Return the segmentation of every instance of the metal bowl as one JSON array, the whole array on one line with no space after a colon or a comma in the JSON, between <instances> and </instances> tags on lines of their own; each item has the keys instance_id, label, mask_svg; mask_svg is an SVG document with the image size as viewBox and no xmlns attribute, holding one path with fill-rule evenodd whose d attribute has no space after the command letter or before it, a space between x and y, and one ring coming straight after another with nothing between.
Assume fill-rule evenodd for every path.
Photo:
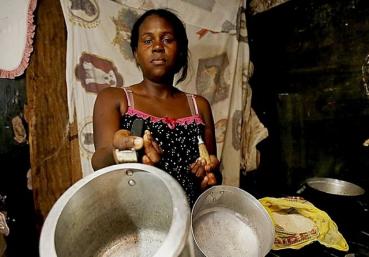
<instances>
[{"instance_id":1,"label":"metal bowl","mask_svg":"<svg viewBox=\"0 0 369 257\"><path fill-rule=\"evenodd\" d=\"M126 257L145 257L152 256L159 257L168 256L172 257L182 256L189 237L190 223L190 211L185 194L180 185L167 173L157 168L141 164L121 164L102 169L87 176L76 183L63 194L54 205L47 217L43 226L40 239L40 257L113 257L117 256Z\"/></svg>"},{"instance_id":2,"label":"metal bowl","mask_svg":"<svg viewBox=\"0 0 369 257\"><path fill-rule=\"evenodd\" d=\"M212 187L200 195L194 205L192 212L192 232L195 243L195 251L197 257L224 257L228 256L237 257L261 257L266 255L271 249L274 242L275 234L274 226L268 213L258 200L246 191L236 187L222 185Z\"/></svg>"}]
</instances>

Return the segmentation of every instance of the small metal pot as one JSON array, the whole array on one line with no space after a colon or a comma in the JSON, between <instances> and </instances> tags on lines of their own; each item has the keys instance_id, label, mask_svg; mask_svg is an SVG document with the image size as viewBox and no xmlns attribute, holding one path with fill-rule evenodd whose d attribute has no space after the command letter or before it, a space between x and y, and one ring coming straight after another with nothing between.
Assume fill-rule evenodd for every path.
<instances>
[{"instance_id":1,"label":"small metal pot","mask_svg":"<svg viewBox=\"0 0 369 257\"><path fill-rule=\"evenodd\" d=\"M165 257L190 256L192 250L188 248L188 241L192 242L190 231L190 209L184 192L180 185L167 173L157 168L147 165L130 163L107 167L83 178L68 189L56 202L49 213L43 226L40 239L40 257L149 257Z\"/></svg>"},{"instance_id":2,"label":"small metal pot","mask_svg":"<svg viewBox=\"0 0 369 257\"><path fill-rule=\"evenodd\" d=\"M237 257L263 257L270 251L274 242L275 234L274 226L268 213L258 200L246 191L236 187L222 185L220 186L214 186L202 193L195 203L192 212L192 232L195 244L195 253L196 257L224 257L228 256Z\"/></svg>"}]
</instances>

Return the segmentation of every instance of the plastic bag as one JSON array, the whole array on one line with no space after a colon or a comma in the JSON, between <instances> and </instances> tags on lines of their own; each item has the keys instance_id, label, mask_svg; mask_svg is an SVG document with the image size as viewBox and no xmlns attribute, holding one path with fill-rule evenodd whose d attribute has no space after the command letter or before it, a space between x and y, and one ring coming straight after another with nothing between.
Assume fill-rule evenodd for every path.
<instances>
[{"instance_id":1,"label":"plastic bag","mask_svg":"<svg viewBox=\"0 0 369 257\"><path fill-rule=\"evenodd\" d=\"M335 222L331 219L327 213L317 208L310 202L302 198L298 197L278 198L266 197L259 200L268 212L275 226L276 234L274 244L272 248L274 250L287 249L287 248L298 249L315 241L316 241L328 247L343 251L348 251L349 247L345 239L339 231Z\"/></svg>"}]
</instances>

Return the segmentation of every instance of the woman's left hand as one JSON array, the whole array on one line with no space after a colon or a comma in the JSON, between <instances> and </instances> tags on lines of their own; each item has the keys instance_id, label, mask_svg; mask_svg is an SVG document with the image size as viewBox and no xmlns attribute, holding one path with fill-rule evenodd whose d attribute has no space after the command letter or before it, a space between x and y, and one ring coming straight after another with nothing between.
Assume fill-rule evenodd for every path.
<instances>
[{"instance_id":1,"label":"woman's left hand","mask_svg":"<svg viewBox=\"0 0 369 257\"><path fill-rule=\"evenodd\" d=\"M214 171L219 167L219 161L215 155L210 155L210 162L208 163L203 159L202 158L198 158L195 162L190 165L191 171L199 180L200 182L200 187L203 191L204 190L210 186L216 185L217 181L215 176L213 172Z\"/></svg>"}]
</instances>

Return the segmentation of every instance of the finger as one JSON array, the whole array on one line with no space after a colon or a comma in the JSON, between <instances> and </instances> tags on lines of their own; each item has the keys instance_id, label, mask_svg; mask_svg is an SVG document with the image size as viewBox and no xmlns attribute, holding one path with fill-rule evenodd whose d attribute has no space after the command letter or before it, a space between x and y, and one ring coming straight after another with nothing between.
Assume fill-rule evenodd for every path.
<instances>
[{"instance_id":1,"label":"finger","mask_svg":"<svg viewBox=\"0 0 369 257\"><path fill-rule=\"evenodd\" d=\"M195 173L196 177L200 177L200 178L205 176L206 174L205 167L201 164L198 168L196 174Z\"/></svg>"},{"instance_id":2,"label":"finger","mask_svg":"<svg viewBox=\"0 0 369 257\"><path fill-rule=\"evenodd\" d=\"M160 161L161 157L161 150L160 148L153 139L150 131L146 130L145 131L143 138L144 150L146 156L154 163L158 163Z\"/></svg>"},{"instance_id":3,"label":"finger","mask_svg":"<svg viewBox=\"0 0 369 257\"><path fill-rule=\"evenodd\" d=\"M113 146L121 150L130 149L138 150L142 148L143 146L143 140L141 137L133 136L123 136L125 137L119 136L114 136Z\"/></svg>"},{"instance_id":4,"label":"finger","mask_svg":"<svg viewBox=\"0 0 369 257\"><path fill-rule=\"evenodd\" d=\"M130 131L122 129L117 131L116 131L113 136L113 147L119 149L124 149L124 147L123 143L121 139L127 137L131 135Z\"/></svg>"},{"instance_id":5,"label":"finger","mask_svg":"<svg viewBox=\"0 0 369 257\"><path fill-rule=\"evenodd\" d=\"M208 173L209 172L218 168L220 163L216 156L214 155L210 155L210 163L207 163L206 167L205 165L205 169Z\"/></svg>"},{"instance_id":6,"label":"finger","mask_svg":"<svg viewBox=\"0 0 369 257\"><path fill-rule=\"evenodd\" d=\"M143 141L145 152L147 151L145 150L149 148L152 147L152 139L151 132L147 130L145 130L143 137Z\"/></svg>"},{"instance_id":7,"label":"finger","mask_svg":"<svg viewBox=\"0 0 369 257\"><path fill-rule=\"evenodd\" d=\"M201 162L198 158L195 162L190 165L191 169L191 172L194 174L196 174L201 165Z\"/></svg>"},{"instance_id":8,"label":"finger","mask_svg":"<svg viewBox=\"0 0 369 257\"><path fill-rule=\"evenodd\" d=\"M145 164L153 166L154 164L147 155L144 155L142 158L142 163Z\"/></svg>"},{"instance_id":9,"label":"finger","mask_svg":"<svg viewBox=\"0 0 369 257\"><path fill-rule=\"evenodd\" d=\"M145 148L145 152L148 157L153 163L158 163L160 161L161 157L161 155L153 148L155 147L148 147L150 148Z\"/></svg>"},{"instance_id":10,"label":"finger","mask_svg":"<svg viewBox=\"0 0 369 257\"><path fill-rule=\"evenodd\" d=\"M159 145L156 141L152 141L152 144L156 151L161 155L163 154L163 151Z\"/></svg>"},{"instance_id":11,"label":"finger","mask_svg":"<svg viewBox=\"0 0 369 257\"><path fill-rule=\"evenodd\" d=\"M191 162L190 167L191 172L193 168L196 164L196 162L192 163Z\"/></svg>"},{"instance_id":12,"label":"finger","mask_svg":"<svg viewBox=\"0 0 369 257\"><path fill-rule=\"evenodd\" d=\"M211 173L208 173L206 177L208 178L208 185L213 186L211 185L216 185L217 183L217 182L216 178L214 174L210 172Z\"/></svg>"},{"instance_id":13,"label":"finger","mask_svg":"<svg viewBox=\"0 0 369 257\"><path fill-rule=\"evenodd\" d=\"M131 134L132 133L128 130L124 129L121 129L117 131L116 130L115 135L123 137L130 136Z\"/></svg>"},{"instance_id":14,"label":"finger","mask_svg":"<svg viewBox=\"0 0 369 257\"><path fill-rule=\"evenodd\" d=\"M203 190L207 188L208 184L208 178L209 177L205 176L202 181L200 186L201 190Z\"/></svg>"}]
</instances>

